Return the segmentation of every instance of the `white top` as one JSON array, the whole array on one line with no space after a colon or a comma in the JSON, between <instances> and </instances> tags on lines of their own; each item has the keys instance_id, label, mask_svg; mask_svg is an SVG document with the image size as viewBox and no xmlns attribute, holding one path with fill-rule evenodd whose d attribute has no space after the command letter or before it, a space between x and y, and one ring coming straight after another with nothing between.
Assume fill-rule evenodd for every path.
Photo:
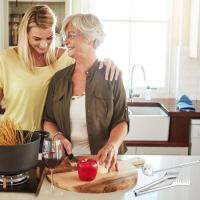
<instances>
[{"instance_id":1,"label":"white top","mask_svg":"<svg viewBox=\"0 0 200 200\"><path fill-rule=\"evenodd\" d=\"M81 95L83 96L73 96L71 100L70 108L70 112L71 132L71 137L72 147L72 151L74 155L86 155L91 154L90 148L89 145L87 127L86 120L85 101L85 95Z\"/></svg>"}]
</instances>

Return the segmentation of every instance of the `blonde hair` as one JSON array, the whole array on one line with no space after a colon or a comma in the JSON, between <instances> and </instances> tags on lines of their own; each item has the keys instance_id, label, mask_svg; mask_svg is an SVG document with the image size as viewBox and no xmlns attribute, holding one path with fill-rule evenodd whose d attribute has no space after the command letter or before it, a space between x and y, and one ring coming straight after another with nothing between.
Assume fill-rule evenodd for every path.
<instances>
[{"instance_id":1,"label":"blonde hair","mask_svg":"<svg viewBox=\"0 0 200 200\"><path fill-rule=\"evenodd\" d=\"M47 6L45 5L37 5L32 7L31 7L24 15L19 27L18 51L18 53L21 58L24 62L28 69L30 71L34 72L34 67L35 63L31 53L30 46L28 40L28 34L29 30L33 27L38 27L46 29L47 28L52 27L54 30L54 35L55 33L56 17L52 10ZM46 54L45 55L45 60L47 65L51 65L56 61L55 50L55 38L53 37L51 44Z\"/></svg>"},{"instance_id":2,"label":"blonde hair","mask_svg":"<svg viewBox=\"0 0 200 200\"><path fill-rule=\"evenodd\" d=\"M91 14L77 14L67 17L63 22L62 29L62 33L64 36L65 32L65 31L68 25L70 24L76 29L82 33L85 38L94 40L93 41L93 46L95 49L104 41L105 33L104 33L102 25L100 21L95 15Z\"/></svg>"}]
</instances>

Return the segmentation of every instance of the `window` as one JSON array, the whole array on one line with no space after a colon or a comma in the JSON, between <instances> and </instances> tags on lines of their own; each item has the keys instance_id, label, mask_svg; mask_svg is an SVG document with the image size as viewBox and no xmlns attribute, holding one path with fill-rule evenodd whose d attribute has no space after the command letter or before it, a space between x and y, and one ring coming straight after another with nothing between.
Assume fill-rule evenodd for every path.
<instances>
[{"instance_id":1,"label":"window","mask_svg":"<svg viewBox=\"0 0 200 200\"><path fill-rule=\"evenodd\" d=\"M170 71L169 64L169 58L170 44L169 40L170 36L169 32L171 9L171 0L97 0L87 0L87 5L89 1L89 12L93 13L99 17L103 24L106 35L105 41L97 50L97 54L99 58L105 57L113 59L123 72L123 80L127 92L130 85L130 76L132 67L136 64L140 64L144 67L146 75L146 81L143 80L142 70L136 67L134 71L133 79L134 89L141 90L148 85L153 88L158 88L156 93L165 94L166 97L169 90L169 83L168 79Z\"/></svg>"}]
</instances>

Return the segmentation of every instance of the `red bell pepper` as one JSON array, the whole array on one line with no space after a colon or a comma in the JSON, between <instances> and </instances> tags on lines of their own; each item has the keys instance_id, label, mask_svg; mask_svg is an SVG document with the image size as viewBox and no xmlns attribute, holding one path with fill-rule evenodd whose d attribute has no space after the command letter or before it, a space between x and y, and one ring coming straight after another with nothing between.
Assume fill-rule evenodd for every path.
<instances>
[{"instance_id":1,"label":"red bell pepper","mask_svg":"<svg viewBox=\"0 0 200 200\"><path fill-rule=\"evenodd\" d=\"M77 165L78 173L80 180L85 181L90 181L94 180L97 174L98 166L98 164L96 160L92 159L82 159L80 160L79 160Z\"/></svg>"}]
</instances>

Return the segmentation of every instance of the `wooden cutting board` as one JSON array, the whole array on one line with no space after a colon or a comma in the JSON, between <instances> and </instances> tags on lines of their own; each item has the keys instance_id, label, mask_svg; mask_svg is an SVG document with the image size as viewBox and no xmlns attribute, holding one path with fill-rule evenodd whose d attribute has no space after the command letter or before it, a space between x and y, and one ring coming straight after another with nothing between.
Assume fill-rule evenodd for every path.
<instances>
[{"instance_id":1,"label":"wooden cutting board","mask_svg":"<svg viewBox=\"0 0 200 200\"><path fill-rule=\"evenodd\" d=\"M141 158L138 163L137 160L130 162L132 161L118 161L118 165L119 171L111 172L102 172L102 170L98 170L98 172L96 178L92 181L88 182L84 181L81 181L78 176L78 172L76 171L57 173L54 174L54 185L59 188L70 191L85 193L105 193L117 191L132 188L136 185L138 176L136 167L134 165L140 164L144 163ZM50 175L47 175L47 179L50 181L51 180Z\"/></svg>"}]
</instances>

